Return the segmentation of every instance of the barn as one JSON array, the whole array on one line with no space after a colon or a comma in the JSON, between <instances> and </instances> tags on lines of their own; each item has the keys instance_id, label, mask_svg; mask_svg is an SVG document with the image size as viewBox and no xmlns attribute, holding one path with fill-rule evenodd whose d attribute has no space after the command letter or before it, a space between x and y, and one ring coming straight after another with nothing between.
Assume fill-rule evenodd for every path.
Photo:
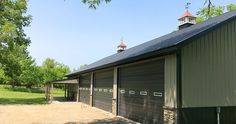
<instances>
[{"instance_id":1,"label":"barn","mask_svg":"<svg viewBox=\"0 0 236 124\"><path fill-rule=\"evenodd\" d=\"M215 17L201 23L195 24L195 17L187 11L179 20L180 23L179 30L126 50L121 48L118 53L107 57L82 68L77 71L67 75L69 80L74 79L78 80L78 87L77 91L78 97L78 101L117 115L142 123L147 124L152 123L161 124L165 123L170 124L236 124L236 11L228 12L220 16Z\"/></svg>"}]
</instances>

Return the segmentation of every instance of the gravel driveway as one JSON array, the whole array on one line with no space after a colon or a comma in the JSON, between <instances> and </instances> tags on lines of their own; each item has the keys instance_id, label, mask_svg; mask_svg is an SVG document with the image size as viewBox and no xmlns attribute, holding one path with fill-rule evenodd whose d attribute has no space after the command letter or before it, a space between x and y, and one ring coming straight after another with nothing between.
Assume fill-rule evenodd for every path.
<instances>
[{"instance_id":1,"label":"gravel driveway","mask_svg":"<svg viewBox=\"0 0 236 124\"><path fill-rule=\"evenodd\" d=\"M129 124L133 124L133 122L128 121L124 119L116 117L111 114L79 103L66 102L60 103L61 102L56 102L51 104L45 105L0 105L0 123L3 124L88 124L86 123L95 124L107 124L111 123L122 124L126 123Z\"/></svg>"}]
</instances>

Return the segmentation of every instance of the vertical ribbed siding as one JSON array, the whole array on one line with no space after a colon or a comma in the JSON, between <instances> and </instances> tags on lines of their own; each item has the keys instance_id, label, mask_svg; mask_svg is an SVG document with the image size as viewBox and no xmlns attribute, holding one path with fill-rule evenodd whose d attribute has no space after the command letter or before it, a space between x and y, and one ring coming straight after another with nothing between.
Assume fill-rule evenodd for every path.
<instances>
[{"instance_id":1,"label":"vertical ribbed siding","mask_svg":"<svg viewBox=\"0 0 236 124\"><path fill-rule=\"evenodd\" d=\"M164 84L165 88L165 106L171 108L175 108L177 107L176 90L176 75L177 77L176 71L177 73L176 68L176 54L172 54L174 55L169 55L165 57L165 86Z\"/></svg>"},{"instance_id":2,"label":"vertical ribbed siding","mask_svg":"<svg viewBox=\"0 0 236 124\"><path fill-rule=\"evenodd\" d=\"M214 106L236 106L236 44L236 21L232 21L225 24L211 32L197 39L191 43L182 48L182 97L183 107L191 107Z\"/></svg>"},{"instance_id":3,"label":"vertical ribbed siding","mask_svg":"<svg viewBox=\"0 0 236 124\"><path fill-rule=\"evenodd\" d=\"M181 124L217 124L217 119L216 108L212 107L205 107L203 108L184 108L180 110L179 115L179 119L181 120ZM229 124L227 123L220 123L223 124Z\"/></svg>"},{"instance_id":4,"label":"vertical ribbed siding","mask_svg":"<svg viewBox=\"0 0 236 124\"><path fill-rule=\"evenodd\" d=\"M236 107L223 107L222 109L221 107L220 120L221 124L235 124L236 122Z\"/></svg>"}]
</instances>

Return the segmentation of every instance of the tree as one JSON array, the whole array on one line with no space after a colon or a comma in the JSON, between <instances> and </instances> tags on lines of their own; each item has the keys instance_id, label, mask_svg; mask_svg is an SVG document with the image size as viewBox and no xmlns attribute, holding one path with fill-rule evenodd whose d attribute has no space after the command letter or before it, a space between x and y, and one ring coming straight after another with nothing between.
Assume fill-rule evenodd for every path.
<instances>
[{"instance_id":1,"label":"tree","mask_svg":"<svg viewBox=\"0 0 236 124\"><path fill-rule=\"evenodd\" d=\"M66 78L64 76L70 72L70 71L69 67L54 60L55 59L47 58L43 63L41 68L43 73L44 83L47 83L48 81L59 80Z\"/></svg>"},{"instance_id":2,"label":"tree","mask_svg":"<svg viewBox=\"0 0 236 124\"><path fill-rule=\"evenodd\" d=\"M28 54L26 50L30 43L30 40L26 35L23 28L29 26L31 21L31 16L26 14L27 8L27 0L1 0L0 3L0 54L0 62L1 68L4 72L4 77L8 78L5 78L5 82L9 82L11 83L13 87L18 83L19 79L19 77L22 71L21 69L20 60L22 59L23 55Z\"/></svg>"},{"instance_id":3,"label":"tree","mask_svg":"<svg viewBox=\"0 0 236 124\"><path fill-rule=\"evenodd\" d=\"M203 8L198 11L197 11L196 15L198 16L197 21L197 23L202 22L205 20L206 20L213 17L218 16L224 13L224 11L225 7L223 6L213 6L209 9L211 10L209 12L207 7L205 7Z\"/></svg>"},{"instance_id":4,"label":"tree","mask_svg":"<svg viewBox=\"0 0 236 124\"><path fill-rule=\"evenodd\" d=\"M69 68L63 64L59 63L52 59L46 59L44 63L41 67L36 65L35 61L29 54L27 48L31 42L24 32L24 27L30 26L31 19L32 17L26 13L27 9L27 0L0 0L0 54L0 83L7 83L11 84L13 88L17 85L24 85L29 87L43 83L48 81L61 79L69 72Z\"/></svg>"},{"instance_id":5,"label":"tree","mask_svg":"<svg viewBox=\"0 0 236 124\"><path fill-rule=\"evenodd\" d=\"M0 46L1 49L6 48L10 48L15 44L28 46L30 43L30 42L29 38L27 38L23 28L29 26L31 21L31 16L26 14L27 8L27 1L25 0L1 0L0 3Z\"/></svg>"},{"instance_id":6,"label":"tree","mask_svg":"<svg viewBox=\"0 0 236 124\"><path fill-rule=\"evenodd\" d=\"M204 6L205 5L207 4L207 9L208 7L207 12L209 14L211 10L212 5L213 7L212 0L205 0Z\"/></svg>"},{"instance_id":7,"label":"tree","mask_svg":"<svg viewBox=\"0 0 236 124\"><path fill-rule=\"evenodd\" d=\"M26 87L30 88L34 85L39 85L43 83L43 74L40 67L38 66L36 66L35 60L30 56L25 56L24 59L23 59L20 61L22 73L21 74L19 77L19 78L21 85L25 85Z\"/></svg>"},{"instance_id":8,"label":"tree","mask_svg":"<svg viewBox=\"0 0 236 124\"><path fill-rule=\"evenodd\" d=\"M110 0L81 0L83 3L88 4L89 4L89 8L91 9L95 9L103 2L108 3L112 1ZM212 0L205 0L204 6L205 5L207 4L208 12L209 14L210 10L210 9L212 5Z\"/></svg>"},{"instance_id":9,"label":"tree","mask_svg":"<svg viewBox=\"0 0 236 124\"><path fill-rule=\"evenodd\" d=\"M89 4L89 8L94 9L96 9L98 5L99 6L101 3L102 2L108 3L112 0L81 0L83 3L88 4Z\"/></svg>"},{"instance_id":10,"label":"tree","mask_svg":"<svg viewBox=\"0 0 236 124\"><path fill-rule=\"evenodd\" d=\"M234 4L230 4L226 6L227 10L227 11L231 11L236 10L236 5Z\"/></svg>"},{"instance_id":11,"label":"tree","mask_svg":"<svg viewBox=\"0 0 236 124\"><path fill-rule=\"evenodd\" d=\"M208 11L208 7L205 7L201 9L198 11L197 11L196 15L198 16L197 19L197 23L203 22L204 21L208 19L213 17L218 16L226 12L227 12L231 11L236 10L236 5L234 4L230 4L226 6L212 6L210 9L210 11ZM227 10L224 9L227 8Z\"/></svg>"},{"instance_id":12,"label":"tree","mask_svg":"<svg viewBox=\"0 0 236 124\"><path fill-rule=\"evenodd\" d=\"M0 62L5 63L1 65L1 68L4 72L4 76L2 76L5 81L3 82L7 82L12 85L13 89L16 85L25 85L29 87L37 83L39 83L43 81L39 79L43 76L38 75L41 73L38 70L35 62L29 54L27 50L26 51L26 46L22 45L23 46L18 45L14 45L13 47L12 45L12 49L7 49L4 51L2 52L6 52L2 55L2 61Z\"/></svg>"},{"instance_id":13,"label":"tree","mask_svg":"<svg viewBox=\"0 0 236 124\"><path fill-rule=\"evenodd\" d=\"M20 83L19 80L19 76L20 76L22 72L21 68L21 64L20 63L26 54L27 54L25 50L25 46L14 45L13 47L12 45L12 49L7 49L1 52L3 53L1 57L1 63L2 63L5 74L8 78L7 82L8 82L12 85L13 89L15 86L16 85Z\"/></svg>"},{"instance_id":14,"label":"tree","mask_svg":"<svg viewBox=\"0 0 236 124\"><path fill-rule=\"evenodd\" d=\"M0 63L0 84L4 84L7 83L8 78L5 73L2 65Z\"/></svg>"}]
</instances>

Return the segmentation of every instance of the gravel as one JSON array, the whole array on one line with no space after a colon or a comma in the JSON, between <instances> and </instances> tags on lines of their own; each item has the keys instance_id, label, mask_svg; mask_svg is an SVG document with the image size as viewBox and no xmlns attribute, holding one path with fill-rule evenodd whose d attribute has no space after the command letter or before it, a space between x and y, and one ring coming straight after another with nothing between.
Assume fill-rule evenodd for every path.
<instances>
[{"instance_id":1,"label":"gravel","mask_svg":"<svg viewBox=\"0 0 236 124\"><path fill-rule=\"evenodd\" d=\"M53 102L52 104L40 105L0 105L0 123L3 124L112 124L135 124L135 123L126 119L120 117L116 117L110 113L106 112L100 110L80 103L70 102Z\"/></svg>"}]
</instances>

